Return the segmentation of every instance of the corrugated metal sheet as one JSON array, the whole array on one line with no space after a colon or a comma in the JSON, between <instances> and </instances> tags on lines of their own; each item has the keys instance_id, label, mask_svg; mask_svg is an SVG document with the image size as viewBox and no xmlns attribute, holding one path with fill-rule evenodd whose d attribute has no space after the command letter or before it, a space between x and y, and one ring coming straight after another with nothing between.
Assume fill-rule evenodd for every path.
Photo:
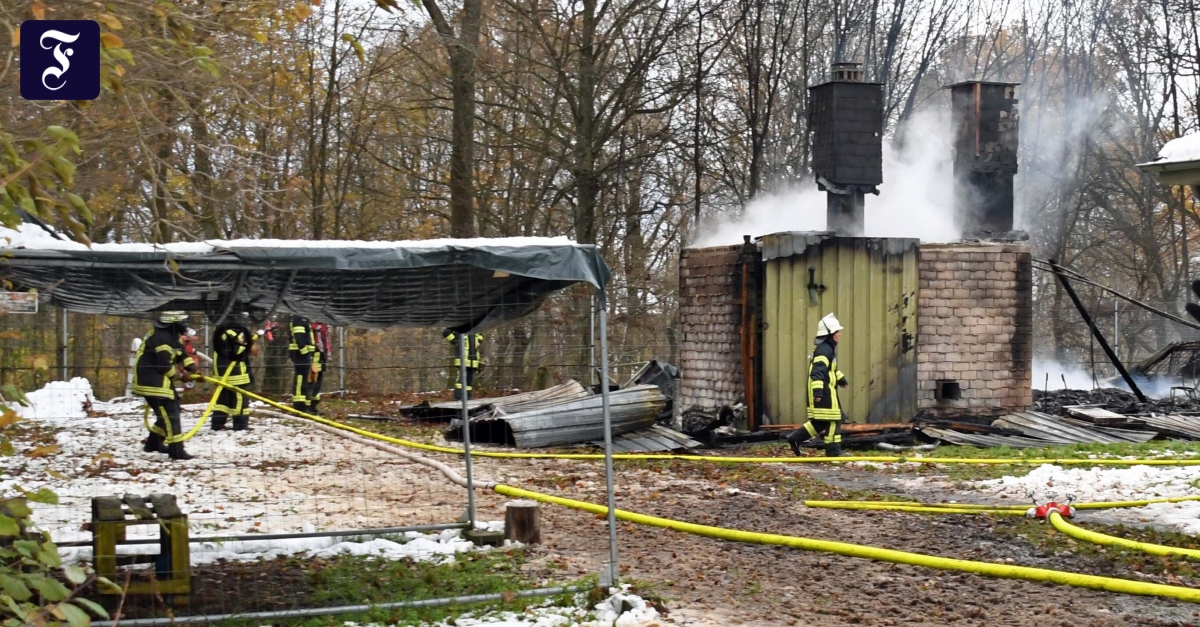
<instances>
[{"instance_id":1,"label":"corrugated metal sheet","mask_svg":"<svg viewBox=\"0 0 1200 627\"><path fill-rule=\"evenodd\" d=\"M613 453L661 452L682 449L690 449L700 447L702 443L691 438L684 434L669 428L657 424L650 427L613 437ZM601 439L590 442L595 446L603 447L605 442Z\"/></svg>"},{"instance_id":2,"label":"corrugated metal sheet","mask_svg":"<svg viewBox=\"0 0 1200 627\"><path fill-rule=\"evenodd\" d=\"M583 385L573 379L562 384L545 389L502 397L482 398L468 400L468 411L471 416L485 414L495 408L500 408L509 413L517 413L549 404L588 397L590 393ZM447 401L436 403L428 403L400 408L401 414L410 418L429 420L449 420L461 417L462 401Z\"/></svg>"},{"instance_id":3,"label":"corrugated metal sheet","mask_svg":"<svg viewBox=\"0 0 1200 627\"><path fill-rule=\"evenodd\" d=\"M1094 426L1077 420L1030 411L1017 414L1011 414L995 421L992 426L1008 427L1021 430L1025 435L1042 439L1051 442L1066 444L1075 443L1096 443L1143 442L1152 439L1157 433L1131 430L1119 436L1100 431Z\"/></svg>"},{"instance_id":4,"label":"corrugated metal sheet","mask_svg":"<svg viewBox=\"0 0 1200 627\"><path fill-rule=\"evenodd\" d=\"M1189 437L1200 441L1200 417L1195 416L1165 415L1152 414L1148 416L1137 416L1137 420L1145 422L1148 427L1160 429Z\"/></svg>"},{"instance_id":5,"label":"corrugated metal sheet","mask_svg":"<svg viewBox=\"0 0 1200 627\"><path fill-rule=\"evenodd\" d=\"M1006 416L993 422L991 426L1017 430L1021 432L1020 436L977 433L965 433L949 429L939 429L921 426L920 430L930 436L955 444L965 444L981 446L1008 446L1016 448L1025 448L1067 444L1091 443L1145 442L1154 438L1158 433L1151 431L1098 427L1079 420L1030 411Z\"/></svg>"},{"instance_id":6,"label":"corrugated metal sheet","mask_svg":"<svg viewBox=\"0 0 1200 627\"><path fill-rule=\"evenodd\" d=\"M471 418L473 440L481 443L514 444L519 448L531 448L587 442L604 438L602 403L602 396L595 396L555 403L518 413L508 413L502 409L497 409L484 416ZM653 425L664 408L667 400L655 385L641 385L611 392L609 396L612 431L614 435L626 433ZM453 427L447 435L447 439L461 439L461 427Z\"/></svg>"},{"instance_id":7,"label":"corrugated metal sheet","mask_svg":"<svg viewBox=\"0 0 1200 627\"><path fill-rule=\"evenodd\" d=\"M1043 440L1021 436L1014 436L977 433L966 433L948 429L942 429L930 427L919 427L916 429L931 437L958 445L971 445L983 447L994 447L1007 446L1013 448L1034 448L1041 447L1051 444Z\"/></svg>"},{"instance_id":8,"label":"corrugated metal sheet","mask_svg":"<svg viewBox=\"0 0 1200 627\"><path fill-rule=\"evenodd\" d=\"M883 423L911 420L916 408L917 369L915 348L903 350L906 332L915 344L918 279L918 239L835 237L828 233L779 233L762 237L765 278L763 357L765 412L775 424L797 424L806 421L808 363L818 320L833 311L846 328L838 352L838 361L851 386L840 395L851 422ZM809 289L811 268L813 282L818 286L815 304Z\"/></svg>"}]
</instances>

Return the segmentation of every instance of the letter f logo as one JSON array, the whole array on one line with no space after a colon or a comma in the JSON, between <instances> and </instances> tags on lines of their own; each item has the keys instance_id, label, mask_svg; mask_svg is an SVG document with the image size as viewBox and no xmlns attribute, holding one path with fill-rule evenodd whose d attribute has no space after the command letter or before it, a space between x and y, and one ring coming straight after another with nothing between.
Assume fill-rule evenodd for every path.
<instances>
[{"instance_id":1,"label":"letter f logo","mask_svg":"<svg viewBox=\"0 0 1200 627\"><path fill-rule=\"evenodd\" d=\"M99 24L90 20L28 20L21 25L20 64L20 84L22 97L29 100L90 100L99 97L100 39Z\"/></svg>"}]
</instances>

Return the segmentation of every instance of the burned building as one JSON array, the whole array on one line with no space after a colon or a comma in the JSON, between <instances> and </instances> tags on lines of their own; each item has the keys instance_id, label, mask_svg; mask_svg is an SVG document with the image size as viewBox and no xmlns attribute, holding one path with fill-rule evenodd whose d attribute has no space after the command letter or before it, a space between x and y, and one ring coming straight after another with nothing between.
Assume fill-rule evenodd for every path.
<instances>
[{"instance_id":1,"label":"burned building","mask_svg":"<svg viewBox=\"0 0 1200 627\"><path fill-rule=\"evenodd\" d=\"M772 233L740 246L684 250L680 263L682 346L680 408L717 406L743 401L754 408L751 423L798 424L807 419L807 369L818 319L834 311L848 329L838 347L839 365L850 383L842 401L852 422L898 422L920 417L984 418L1027 409L1032 405L1032 251L1013 235L1012 176L1015 172L1016 122L1012 84L964 83L953 87L951 95L979 93L978 115L965 121L956 117L956 173L961 160L976 195L961 215L965 232L999 234L1000 241L973 239L950 244L921 243L914 239L850 237L844 228L822 232ZM858 156L835 148L821 154L821 172L855 172L838 168ZM860 181L876 180L870 171ZM838 120L831 111L818 112ZM835 224L831 201L830 224Z\"/></svg>"}]
</instances>

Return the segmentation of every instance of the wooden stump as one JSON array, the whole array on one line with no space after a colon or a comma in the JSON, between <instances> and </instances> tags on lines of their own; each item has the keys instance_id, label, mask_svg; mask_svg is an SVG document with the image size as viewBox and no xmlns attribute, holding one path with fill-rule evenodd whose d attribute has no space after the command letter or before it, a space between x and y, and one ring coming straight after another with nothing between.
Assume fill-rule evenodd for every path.
<instances>
[{"instance_id":1,"label":"wooden stump","mask_svg":"<svg viewBox=\"0 0 1200 627\"><path fill-rule=\"evenodd\" d=\"M511 501L506 504L505 525L505 535L506 539L527 544L537 544L541 542L540 531L540 504L534 501L526 500Z\"/></svg>"}]
</instances>

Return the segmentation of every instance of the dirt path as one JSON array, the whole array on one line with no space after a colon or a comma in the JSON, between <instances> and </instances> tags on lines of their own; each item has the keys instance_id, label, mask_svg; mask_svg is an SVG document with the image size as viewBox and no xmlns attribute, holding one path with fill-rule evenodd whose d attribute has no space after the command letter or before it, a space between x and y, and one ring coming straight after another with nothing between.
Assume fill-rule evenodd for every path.
<instances>
[{"instance_id":1,"label":"dirt path","mask_svg":"<svg viewBox=\"0 0 1200 627\"><path fill-rule=\"evenodd\" d=\"M1180 602L964 574L781 548L740 544L619 522L619 542L624 578L653 583L671 611L667 622L682 625L1013 625L1200 625L1200 607ZM642 469L619 469L617 500L624 509L703 524L851 542L954 558L1011 563L1136 579L1159 580L1132 571L1115 573L1111 564L1075 554L1050 555L1023 540L1006 540L995 532L998 519L970 516L933 516L886 512L854 512L805 508L796 498L749 479L713 480L710 470L666 473ZM598 572L607 558L607 531L604 521L592 515L549 506L543 511L543 545L535 549L531 572L550 578ZM518 462L508 463L486 460L479 464L479 473L538 485L533 489L594 502L603 502L603 477L596 466L576 463ZM771 471L859 490L897 489L885 473L782 466ZM481 499L481 518L499 517L504 501L490 496ZM715 476L731 476L737 473L726 468ZM946 494L909 494L927 498Z\"/></svg>"}]
</instances>

